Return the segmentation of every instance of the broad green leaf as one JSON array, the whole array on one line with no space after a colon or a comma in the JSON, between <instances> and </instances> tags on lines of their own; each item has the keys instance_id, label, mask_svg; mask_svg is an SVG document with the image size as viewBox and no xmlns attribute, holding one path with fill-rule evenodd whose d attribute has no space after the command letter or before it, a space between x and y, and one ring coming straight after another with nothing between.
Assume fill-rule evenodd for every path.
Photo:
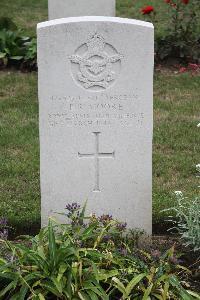
<instances>
[{"instance_id":1,"label":"broad green leaf","mask_svg":"<svg viewBox=\"0 0 200 300\"><path fill-rule=\"evenodd\" d=\"M45 297L40 293L38 294L39 300L45 300Z\"/></svg>"},{"instance_id":2,"label":"broad green leaf","mask_svg":"<svg viewBox=\"0 0 200 300\"><path fill-rule=\"evenodd\" d=\"M87 294L81 291L79 292L78 293L78 294L81 300L91 300Z\"/></svg>"},{"instance_id":3,"label":"broad green leaf","mask_svg":"<svg viewBox=\"0 0 200 300\"><path fill-rule=\"evenodd\" d=\"M27 256L29 257L29 259L33 261L34 263L35 261L36 266L37 266L41 269L47 274L49 273L49 268L48 261L43 259L43 258L33 251L30 251Z\"/></svg>"},{"instance_id":4,"label":"broad green leaf","mask_svg":"<svg viewBox=\"0 0 200 300\"><path fill-rule=\"evenodd\" d=\"M144 273L142 274L140 274L134 277L129 283L126 288L126 294L129 295L130 295L131 292L134 287L147 275Z\"/></svg>"},{"instance_id":5,"label":"broad green leaf","mask_svg":"<svg viewBox=\"0 0 200 300\"><path fill-rule=\"evenodd\" d=\"M0 59L4 58L6 55L6 53L0 52Z\"/></svg>"},{"instance_id":6,"label":"broad green leaf","mask_svg":"<svg viewBox=\"0 0 200 300\"><path fill-rule=\"evenodd\" d=\"M45 288L46 290L50 292L54 295L58 297L60 297L60 295L58 291L54 288L52 284L48 283L45 283L41 284L41 287Z\"/></svg>"},{"instance_id":7,"label":"broad green leaf","mask_svg":"<svg viewBox=\"0 0 200 300\"><path fill-rule=\"evenodd\" d=\"M188 290L187 289L187 293L199 300L200 300L200 295L192 291Z\"/></svg>"},{"instance_id":8,"label":"broad green leaf","mask_svg":"<svg viewBox=\"0 0 200 300\"><path fill-rule=\"evenodd\" d=\"M19 298L20 300L24 300L27 298L25 298L27 294L28 290L28 289L27 285L24 284L21 288L19 294Z\"/></svg>"},{"instance_id":9,"label":"broad green leaf","mask_svg":"<svg viewBox=\"0 0 200 300\"><path fill-rule=\"evenodd\" d=\"M98 282L94 280L89 281L85 282L84 283L83 290L87 291L90 290L92 291L99 296L104 300L108 300L108 297L105 291L104 290Z\"/></svg>"},{"instance_id":10,"label":"broad green leaf","mask_svg":"<svg viewBox=\"0 0 200 300\"><path fill-rule=\"evenodd\" d=\"M14 281L13 281L7 285L4 289L0 291L0 297L2 297L6 295L10 290L14 290L15 289L17 284L17 280L16 280Z\"/></svg>"},{"instance_id":11,"label":"broad green leaf","mask_svg":"<svg viewBox=\"0 0 200 300\"><path fill-rule=\"evenodd\" d=\"M87 292L90 297L91 300L99 300L98 296L95 294L96 293L90 290L87 291Z\"/></svg>"},{"instance_id":12,"label":"broad green leaf","mask_svg":"<svg viewBox=\"0 0 200 300\"><path fill-rule=\"evenodd\" d=\"M23 59L23 56L10 56L10 59L16 60L20 60Z\"/></svg>"},{"instance_id":13,"label":"broad green leaf","mask_svg":"<svg viewBox=\"0 0 200 300\"><path fill-rule=\"evenodd\" d=\"M154 293L152 293L152 297L153 295L156 299L160 300L164 300L164 299L161 295Z\"/></svg>"},{"instance_id":14,"label":"broad green leaf","mask_svg":"<svg viewBox=\"0 0 200 300\"><path fill-rule=\"evenodd\" d=\"M191 274L193 273L187 268L183 266L179 265L177 265L176 268L184 270L186 273Z\"/></svg>"},{"instance_id":15,"label":"broad green leaf","mask_svg":"<svg viewBox=\"0 0 200 300\"><path fill-rule=\"evenodd\" d=\"M61 279L62 279L63 275L66 271L68 267L66 264L61 264L59 268L59 270L57 278L58 283Z\"/></svg>"},{"instance_id":16,"label":"broad green leaf","mask_svg":"<svg viewBox=\"0 0 200 300\"><path fill-rule=\"evenodd\" d=\"M164 286L163 295L163 300L167 300L167 296L169 291L169 282L167 282L169 281L165 282Z\"/></svg>"},{"instance_id":17,"label":"broad green leaf","mask_svg":"<svg viewBox=\"0 0 200 300\"><path fill-rule=\"evenodd\" d=\"M89 235L90 237L90 233L94 231L93 230L96 228L96 224L92 224L94 225L91 225L87 228L85 229L81 236L81 239L84 240L88 238Z\"/></svg>"},{"instance_id":18,"label":"broad green leaf","mask_svg":"<svg viewBox=\"0 0 200 300\"><path fill-rule=\"evenodd\" d=\"M191 296L190 295L181 285L179 281L176 276L171 276L170 281L171 285L177 288L178 291L183 300L191 300Z\"/></svg>"},{"instance_id":19,"label":"broad green leaf","mask_svg":"<svg viewBox=\"0 0 200 300\"><path fill-rule=\"evenodd\" d=\"M113 276L112 280L115 284L116 288L124 295L126 295L126 290L124 285L123 284L118 278L114 277Z\"/></svg>"},{"instance_id":20,"label":"broad green leaf","mask_svg":"<svg viewBox=\"0 0 200 300\"><path fill-rule=\"evenodd\" d=\"M102 281L106 281L110 278L115 277L119 274L119 271L117 270L106 270L102 269L96 272L94 268L93 268L95 276L98 281L100 280L100 281L104 280Z\"/></svg>"},{"instance_id":21,"label":"broad green leaf","mask_svg":"<svg viewBox=\"0 0 200 300\"><path fill-rule=\"evenodd\" d=\"M58 281L57 278L52 277L51 279L57 289L60 294L62 294L62 291L63 289L61 281Z\"/></svg>"},{"instance_id":22,"label":"broad green leaf","mask_svg":"<svg viewBox=\"0 0 200 300\"><path fill-rule=\"evenodd\" d=\"M70 300L72 296L72 285L71 287L72 281L72 276L71 272L68 272L67 277L67 282L66 287L67 295L68 293Z\"/></svg>"},{"instance_id":23,"label":"broad green leaf","mask_svg":"<svg viewBox=\"0 0 200 300\"><path fill-rule=\"evenodd\" d=\"M153 286L153 282L145 291L144 295L142 299L143 300L148 300L149 296L151 293Z\"/></svg>"}]
</instances>

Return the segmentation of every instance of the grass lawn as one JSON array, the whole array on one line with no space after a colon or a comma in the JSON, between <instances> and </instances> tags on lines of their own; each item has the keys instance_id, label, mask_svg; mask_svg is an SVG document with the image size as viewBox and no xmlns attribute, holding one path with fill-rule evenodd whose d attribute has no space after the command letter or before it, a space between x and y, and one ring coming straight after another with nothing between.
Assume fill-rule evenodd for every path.
<instances>
[{"instance_id":1,"label":"grass lawn","mask_svg":"<svg viewBox=\"0 0 200 300\"><path fill-rule=\"evenodd\" d=\"M13 19L19 27L23 29L25 33L31 35L35 35L36 28L36 24L43 21L47 20L48 16L47 4L48 0L1 0L0 18L2 16L9 17ZM159 22L159 30L162 30L165 21L167 21L166 16L166 11L167 7L166 3L162 0L116 0L117 4L117 16L123 17L127 17L141 19L143 18L140 11L143 6L148 5L152 5L155 7L158 20L162 20L162 22Z\"/></svg>"},{"instance_id":2,"label":"grass lawn","mask_svg":"<svg viewBox=\"0 0 200 300\"><path fill-rule=\"evenodd\" d=\"M1 195L0 216L7 216L13 226L17 228L18 232L32 232L40 227L40 201L39 178L39 145L38 122L37 83L37 73L24 74L16 71L5 71L0 73L0 185ZM162 226L165 216L159 211L174 205L173 190L181 190L186 192L191 196L196 195L198 182L195 176L195 165L200 162L200 133L197 125L200 120L200 76L193 76L186 74L175 75L167 71L162 73L156 72L155 76L154 95L154 150L153 159L154 163L153 202L153 223ZM43 0L1 0L1 6L0 15L13 17L15 22L29 34L34 34L36 22L47 19L47 3ZM144 0L138 1L122 0L117 3L118 16L140 17L139 8L146 4L155 4L158 0L150 1ZM160 1L160 11L164 2Z\"/></svg>"}]
</instances>

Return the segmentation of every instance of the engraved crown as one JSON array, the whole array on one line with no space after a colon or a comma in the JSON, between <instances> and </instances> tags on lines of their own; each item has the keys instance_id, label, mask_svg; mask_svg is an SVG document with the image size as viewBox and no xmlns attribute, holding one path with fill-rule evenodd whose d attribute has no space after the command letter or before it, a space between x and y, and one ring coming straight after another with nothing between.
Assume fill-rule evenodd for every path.
<instances>
[{"instance_id":1,"label":"engraved crown","mask_svg":"<svg viewBox=\"0 0 200 300\"><path fill-rule=\"evenodd\" d=\"M103 50L105 46L105 42L103 37L97 34L94 35L88 40L87 45L89 50L96 51L101 51Z\"/></svg>"}]
</instances>

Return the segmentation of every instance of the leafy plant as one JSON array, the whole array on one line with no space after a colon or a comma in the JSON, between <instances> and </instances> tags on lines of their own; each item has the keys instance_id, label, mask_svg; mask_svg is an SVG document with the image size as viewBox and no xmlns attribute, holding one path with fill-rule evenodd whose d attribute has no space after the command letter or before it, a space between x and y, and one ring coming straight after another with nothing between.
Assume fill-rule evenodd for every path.
<instances>
[{"instance_id":1,"label":"leafy plant","mask_svg":"<svg viewBox=\"0 0 200 300\"><path fill-rule=\"evenodd\" d=\"M37 42L36 38L32 38L32 39L24 43L24 44L26 48L26 53L24 58L25 62L29 62L31 66L36 66L37 60Z\"/></svg>"},{"instance_id":2,"label":"leafy plant","mask_svg":"<svg viewBox=\"0 0 200 300\"><path fill-rule=\"evenodd\" d=\"M166 1L168 5L168 9L169 21L167 29L164 37L157 39L157 53L161 59L171 56L184 59L187 61L195 61L200 62L200 32L198 24L199 24L200 11L199 2L198 0L169 0L171 1Z\"/></svg>"},{"instance_id":3,"label":"leafy plant","mask_svg":"<svg viewBox=\"0 0 200 300\"><path fill-rule=\"evenodd\" d=\"M19 66L22 62L30 63L30 66L36 65L36 60L37 54L36 56L37 51L36 46L36 39L34 38L26 37L22 35L21 31L17 29L17 27L10 19L6 18L1 18L0 21L0 59L4 66L6 66L10 63L11 64L18 62Z\"/></svg>"},{"instance_id":4,"label":"leafy plant","mask_svg":"<svg viewBox=\"0 0 200 300\"><path fill-rule=\"evenodd\" d=\"M175 261L174 247L162 255L148 253L135 247L131 247L135 242L129 240L131 234L126 228L126 224L113 220L112 216L106 215L99 217L92 215L85 218L85 207L81 210L78 204L67 205L67 214L70 219L69 224L60 224L55 220L50 219L47 227L43 228L36 237L26 237L22 240L13 242L3 241L9 254L5 257L0 258L0 299L8 300L27 299L42 300L46 299L87 300L104 300L159 299L199 299L198 295L184 289L178 276L178 271L183 270Z\"/></svg>"},{"instance_id":5,"label":"leafy plant","mask_svg":"<svg viewBox=\"0 0 200 300\"><path fill-rule=\"evenodd\" d=\"M184 197L183 193L180 191L176 191L175 193L177 202L177 206L173 207L164 211L174 211L175 213L175 217L171 218L169 218L169 221L173 223L174 225L170 230L169 228L170 231L174 230L179 233L186 246L190 246L195 251L200 251L200 197L198 196L193 199L190 201L188 201L188 197ZM197 177L199 177L200 171L200 165L199 163L196 167L197 173L198 171Z\"/></svg>"},{"instance_id":6,"label":"leafy plant","mask_svg":"<svg viewBox=\"0 0 200 300\"><path fill-rule=\"evenodd\" d=\"M170 211L170 210L175 212L175 216L174 217L169 219L170 222L173 222L174 226L170 228L170 232L174 230L179 233L186 246L191 246L194 250L195 251L199 251L200 249L200 197L197 197L189 203L188 198L183 196L182 192L178 191L177 193L176 191L177 206L170 209L164 211Z\"/></svg>"},{"instance_id":7,"label":"leafy plant","mask_svg":"<svg viewBox=\"0 0 200 300\"><path fill-rule=\"evenodd\" d=\"M161 0L165 2L168 9L166 13L168 17L165 29L163 32L156 32L155 45L156 58L159 60L163 60L167 58L172 58L180 59L185 61L189 61L200 62L200 25L199 21L200 15L200 11L199 0ZM140 11L143 13L141 14L148 15L148 19L152 21L155 25L155 30L157 27L156 8L148 6Z\"/></svg>"}]
</instances>

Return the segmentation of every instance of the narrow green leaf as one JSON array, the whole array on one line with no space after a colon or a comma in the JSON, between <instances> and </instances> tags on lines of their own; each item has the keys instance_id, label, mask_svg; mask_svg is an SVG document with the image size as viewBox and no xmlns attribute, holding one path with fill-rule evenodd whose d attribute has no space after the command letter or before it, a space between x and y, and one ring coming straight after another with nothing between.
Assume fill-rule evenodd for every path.
<instances>
[{"instance_id":1,"label":"narrow green leaf","mask_svg":"<svg viewBox=\"0 0 200 300\"><path fill-rule=\"evenodd\" d=\"M55 235L52 224L51 220L49 220L48 231L49 245L49 249L50 259L52 267L56 266L55 265L56 253L56 248Z\"/></svg>"}]
</instances>

